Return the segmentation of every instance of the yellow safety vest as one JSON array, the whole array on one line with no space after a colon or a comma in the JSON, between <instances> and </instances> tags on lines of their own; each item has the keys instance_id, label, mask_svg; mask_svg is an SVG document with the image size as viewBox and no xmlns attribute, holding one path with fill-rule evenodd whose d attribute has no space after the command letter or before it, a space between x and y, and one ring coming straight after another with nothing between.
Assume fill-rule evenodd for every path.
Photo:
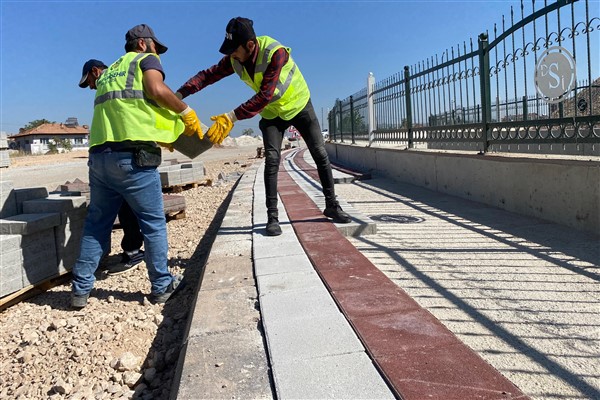
<instances>
[{"instance_id":1,"label":"yellow safety vest","mask_svg":"<svg viewBox=\"0 0 600 400\"><path fill-rule=\"evenodd\" d=\"M290 55L288 61L283 67L272 100L263 110L260 114L264 119L272 119L279 117L286 121L291 119L297 115L306 105L310 98L310 92L302 74L291 56L291 49L283 46L273 38L266 36L259 36L257 39L259 48L256 62L253 80L240 62L231 57L230 59L235 72L240 76L241 80L249 86L257 93L259 92L264 73L271 60L273 53L280 48L284 47Z\"/></svg>"},{"instance_id":2,"label":"yellow safety vest","mask_svg":"<svg viewBox=\"0 0 600 400\"><path fill-rule=\"evenodd\" d=\"M143 75L139 64L145 57L153 56L158 58L157 54L129 52L120 58L107 69L103 73L96 82L97 90L94 105L94 113L90 131L90 147L102 144L106 142L121 142L126 140L139 141L153 141L167 143L173 143L184 130L184 125L179 115L158 105L145 94L142 81Z\"/></svg>"}]
</instances>

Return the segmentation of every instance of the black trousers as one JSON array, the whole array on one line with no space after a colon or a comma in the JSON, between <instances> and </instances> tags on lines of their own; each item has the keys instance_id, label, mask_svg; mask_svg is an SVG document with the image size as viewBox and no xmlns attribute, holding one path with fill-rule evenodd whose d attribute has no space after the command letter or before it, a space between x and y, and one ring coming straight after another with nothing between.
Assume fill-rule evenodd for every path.
<instances>
[{"instance_id":1,"label":"black trousers","mask_svg":"<svg viewBox=\"0 0 600 400\"><path fill-rule=\"evenodd\" d=\"M124 235L121 244L123 251L130 251L139 250L143 243L143 236L140 230L139 224L136 216L126 201L123 201L118 213L119 222L123 230Z\"/></svg>"},{"instance_id":2,"label":"black trousers","mask_svg":"<svg viewBox=\"0 0 600 400\"><path fill-rule=\"evenodd\" d=\"M328 205L335 203L334 182L330 162L325 148L320 126L313 107L310 100L304 109L288 122L278 117L274 119L260 119L259 126L262 133L265 156L265 164L264 175L266 198L266 205L268 214L277 216L277 179L281 156L281 148L285 130L293 125L298 131L305 142L312 157L316 164L324 195Z\"/></svg>"}]
</instances>

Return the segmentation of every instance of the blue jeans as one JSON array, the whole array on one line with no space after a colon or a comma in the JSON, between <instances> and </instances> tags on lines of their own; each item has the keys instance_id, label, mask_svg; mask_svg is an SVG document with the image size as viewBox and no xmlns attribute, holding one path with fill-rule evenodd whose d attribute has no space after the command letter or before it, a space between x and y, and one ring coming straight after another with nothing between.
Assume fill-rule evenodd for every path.
<instances>
[{"instance_id":1,"label":"blue jeans","mask_svg":"<svg viewBox=\"0 0 600 400\"><path fill-rule=\"evenodd\" d=\"M138 167L133 160L133 152L109 152L89 153L89 171L90 193L91 197L85 222L79 257L72 271L73 276L72 287L73 293L77 295L87 294L92 290L95 279L94 275L102 255L108 250L113 223L123 201L127 202L137 217L144 238L145 258L153 295L164 293L173 278L168 269L167 260L168 247L166 221L164 213L160 176L156 167Z\"/></svg>"}]
</instances>

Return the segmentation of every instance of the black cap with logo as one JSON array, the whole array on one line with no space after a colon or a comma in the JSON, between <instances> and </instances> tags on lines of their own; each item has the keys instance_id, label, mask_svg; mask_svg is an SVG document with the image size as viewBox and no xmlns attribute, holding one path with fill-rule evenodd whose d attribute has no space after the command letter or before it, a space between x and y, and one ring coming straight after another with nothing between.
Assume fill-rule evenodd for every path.
<instances>
[{"instance_id":1,"label":"black cap with logo","mask_svg":"<svg viewBox=\"0 0 600 400\"><path fill-rule=\"evenodd\" d=\"M237 17L230 20L226 28L225 39L220 47L219 52L226 55L231 55L240 45L244 45L251 39L256 37L253 27L253 21L249 19L241 17Z\"/></svg>"}]
</instances>

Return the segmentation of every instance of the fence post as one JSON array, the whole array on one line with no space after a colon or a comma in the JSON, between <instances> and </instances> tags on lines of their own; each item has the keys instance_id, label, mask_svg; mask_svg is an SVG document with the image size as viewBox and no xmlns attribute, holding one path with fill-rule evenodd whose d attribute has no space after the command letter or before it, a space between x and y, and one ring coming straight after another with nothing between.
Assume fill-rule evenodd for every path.
<instances>
[{"instance_id":1,"label":"fence post","mask_svg":"<svg viewBox=\"0 0 600 400\"><path fill-rule=\"evenodd\" d=\"M488 149L489 125L491 117L491 90L489 72L489 52L487 51L488 45L488 36L486 32L479 35L479 62L480 84L482 127L482 148L481 153L486 153Z\"/></svg>"},{"instance_id":2,"label":"fence post","mask_svg":"<svg viewBox=\"0 0 600 400\"><path fill-rule=\"evenodd\" d=\"M340 132L340 140L342 143L344 142L343 137L343 120L342 105L342 101L339 101L339 114Z\"/></svg>"},{"instance_id":3,"label":"fence post","mask_svg":"<svg viewBox=\"0 0 600 400\"><path fill-rule=\"evenodd\" d=\"M351 132L351 138L352 144L355 144L355 135L354 116L354 110L353 97L351 94L350 99L350 112Z\"/></svg>"},{"instance_id":4,"label":"fence post","mask_svg":"<svg viewBox=\"0 0 600 400\"><path fill-rule=\"evenodd\" d=\"M373 73L371 72L368 77L367 82L367 103L368 125L368 146L370 147L374 140L375 120L375 115L373 95L373 90L375 83L375 79Z\"/></svg>"},{"instance_id":5,"label":"fence post","mask_svg":"<svg viewBox=\"0 0 600 400\"><path fill-rule=\"evenodd\" d=\"M408 148L414 148L413 140L412 117L412 108L410 92L410 74L409 67L405 65L404 69L405 91L406 113L406 121L408 132Z\"/></svg>"}]
</instances>

